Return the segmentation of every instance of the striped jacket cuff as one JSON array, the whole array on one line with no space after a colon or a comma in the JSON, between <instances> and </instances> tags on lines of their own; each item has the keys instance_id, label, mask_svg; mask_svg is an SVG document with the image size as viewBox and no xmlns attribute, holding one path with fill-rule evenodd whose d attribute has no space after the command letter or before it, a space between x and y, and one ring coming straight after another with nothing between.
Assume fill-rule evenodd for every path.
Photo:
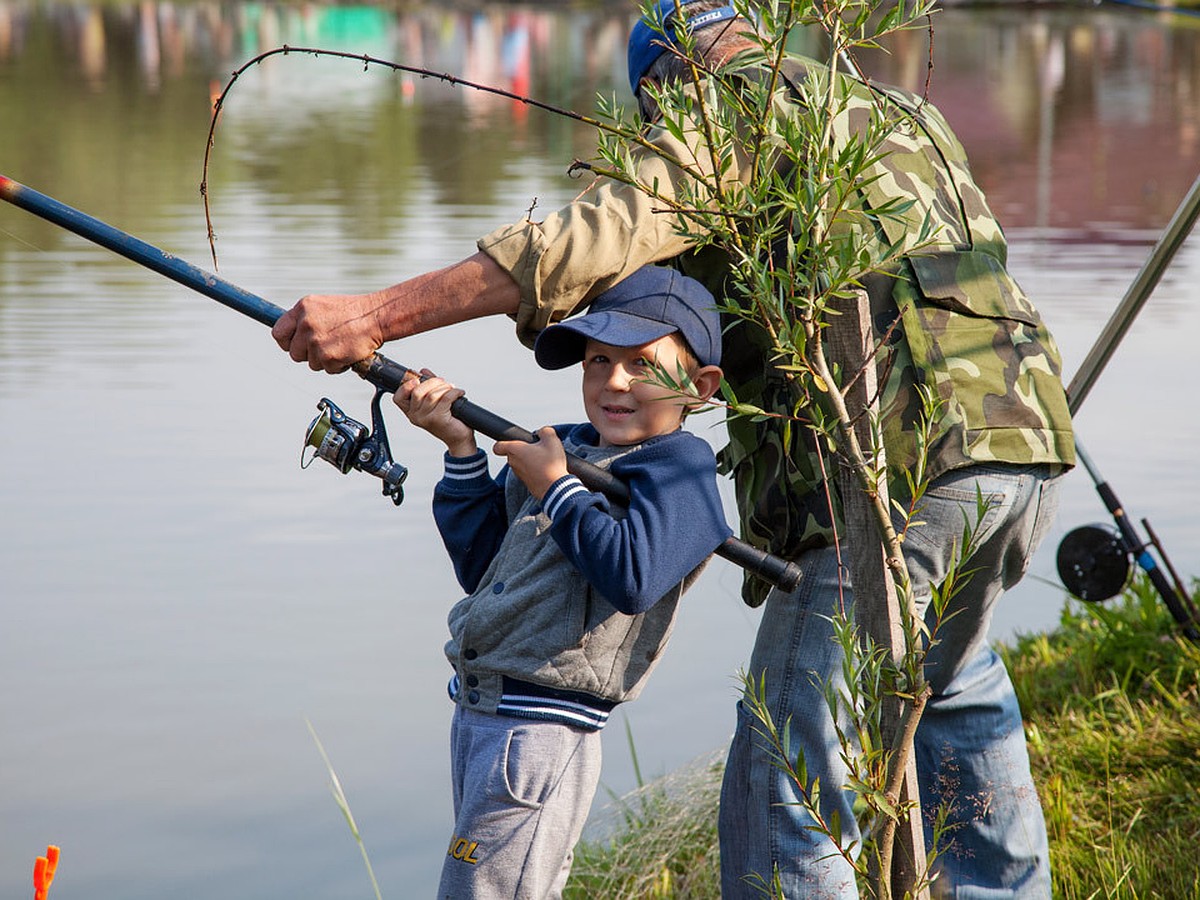
<instances>
[{"instance_id":1,"label":"striped jacket cuff","mask_svg":"<svg viewBox=\"0 0 1200 900\"><path fill-rule=\"evenodd\" d=\"M482 477L489 477L489 473L487 455L482 449L468 457L455 457L446 452L444 456L444 478L453 481L465 481L476 480Z\"/></svg>"},{"instance_id":2,"label":"striped jacket cuff","mask_svg":"<svg viewBox=\"0 0 1200 900\"><path fill-rule=\"evenodd\" d=\"M581 493L586 494L591 493L576 476L568 474L555 481L547 491L542 501L543 509L552 520L556 520L560 512L568 505L570 498Z\"/></svg>"}]
</instances>

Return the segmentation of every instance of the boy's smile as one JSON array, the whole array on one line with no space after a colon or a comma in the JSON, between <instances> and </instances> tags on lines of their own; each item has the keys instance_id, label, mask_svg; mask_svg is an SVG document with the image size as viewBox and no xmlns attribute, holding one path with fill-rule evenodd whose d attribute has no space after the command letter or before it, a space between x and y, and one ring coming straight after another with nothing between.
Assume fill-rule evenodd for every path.
<instances>
[{"instance_id":1,"label":"boy's smile","mask_svg":"<svg viewBox=\"0 0 1200 900\"><path fill-rule=\"evenodd\" d=\"M601 446L622 446L640 443L652 437L672 432L680 426L686 400L664 386L648 382L656 365L674 378L681 363L688 372L692 367L681 353L680 343L673 333L639 347L616 347L588 339L584 356L583 397L588 419L600 434Z\"/></svg>"}]
</instances>

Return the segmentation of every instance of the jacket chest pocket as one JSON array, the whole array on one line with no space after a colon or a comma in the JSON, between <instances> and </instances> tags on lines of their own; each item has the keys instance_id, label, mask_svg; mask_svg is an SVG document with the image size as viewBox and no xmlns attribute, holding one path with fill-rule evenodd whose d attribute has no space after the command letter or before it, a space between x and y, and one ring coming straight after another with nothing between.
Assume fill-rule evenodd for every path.
<instances>
[{"instance_id":1,"label":"jacket chest pocket","mask_svg":"<svg viewBox=\"0 0 1200 900\"><path fill-rule=\"evenodd\" d=\"M1041 318L1017 284L993 255L978 250L944 251L909 258L915 283L899 281L895 291L914 365L925 374L927 382L946 401L957 402L964 396L1011 397L1020 380L1030 375L1024 360L1051 352L1043 341L1045 333ZM1050 360L1057 372L1057 358Z\"/></svg>"}]
</instances>

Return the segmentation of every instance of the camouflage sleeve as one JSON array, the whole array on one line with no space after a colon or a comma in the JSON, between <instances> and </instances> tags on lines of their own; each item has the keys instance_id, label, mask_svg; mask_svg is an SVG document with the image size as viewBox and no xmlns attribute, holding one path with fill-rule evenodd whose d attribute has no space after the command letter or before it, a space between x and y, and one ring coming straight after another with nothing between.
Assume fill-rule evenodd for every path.
<instances>
[{"instance_id":1,"label":"camouflage sleeve","mask_svg":"<svg viewBox=\"0 0 1200 900\"><path fill-rule=\"evenodd\" d=\"M664 158L681 160L703 171L704 167L692 148L658 128L652 140L662 155L643 149L637 155L639 176L644 184L658 186L658 199L635 187L605 179L576 200L537 223L526 220L499 228L477 241L477 246L507 272L520 287L521 301L517 316L517 335L528 346L541 329L569 315L642 266L673 258L688 250L689 242L677 231L676 218L670 211L667 203L678 195L678 184L686 176L679 167L666 162Z\"/></svg>"}]
</instances>

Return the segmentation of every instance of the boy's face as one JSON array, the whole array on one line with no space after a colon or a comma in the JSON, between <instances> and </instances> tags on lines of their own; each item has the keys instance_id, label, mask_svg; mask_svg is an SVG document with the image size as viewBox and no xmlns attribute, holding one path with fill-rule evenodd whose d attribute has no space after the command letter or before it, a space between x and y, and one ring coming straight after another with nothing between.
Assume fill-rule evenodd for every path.
<instances>
[{"instance_id":1,"label":"boy's face","mask_svg":"<svg viewBox=\"0 0 1200 900\"><path fill-rule=\"evenodd\" d=\"M645 381L653 377L653 369L656 365L673 378L677 378L678 366L683 360L680 344L673 333L653 342L637 347L616 347L588 339L584 356L583 395L587 417L600 434L601 446L619 446L636 444L655 436L672 432L680 426L686 399L663 386Z\"/></svg>"}]
</instances>

